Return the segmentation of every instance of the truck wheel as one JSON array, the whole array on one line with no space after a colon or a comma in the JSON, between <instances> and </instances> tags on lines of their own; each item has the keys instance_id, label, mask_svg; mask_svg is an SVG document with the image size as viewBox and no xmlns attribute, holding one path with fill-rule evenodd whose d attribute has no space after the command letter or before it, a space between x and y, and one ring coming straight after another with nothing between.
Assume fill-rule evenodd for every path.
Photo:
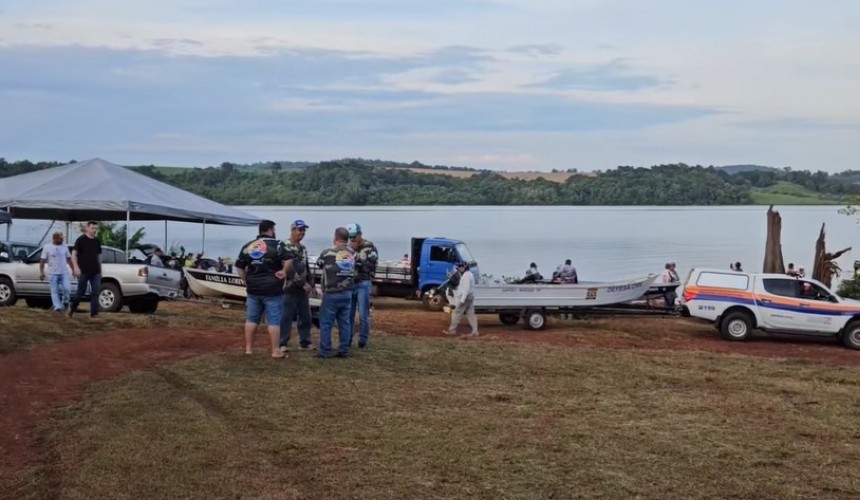
<instances>
[{"instance_id":1,"label":"truck wheel","mask_svg":"<svg viewBox=\"0 0 860 500\"><path fill-rule=\"evenodd\" d=\"M0 279L0 307L5 306L14 306L17 301L17 298L14 286L11 280L5 277Z\"/></svg>"},{"instance_id":2,"label":"truck wheel","mask_svg":"<svg viewBox=\"0 0 860 500\"><path fill-rule=\"evenodd\" d=\"M436 312L442 311L444 307L447 303L447 300L444 294L438 293L431 296L423 295L423 301L424 307L428 310Z\"/></svg>"},{"instance_id":3,"label":"truck wheel","mask_svg":"<svg viewBox=\"0 0 860 500\"><path fill-rule=\"evenodd\" d=\"M534 330L540 330L544 328L546 324L546 316L543 311L538 310L534 310L526 313L525 318L525 325L527 329Z\"/></svg>"},{"instance_id":4,"label":"truck wheel","mask_svg":"<svg viewBox=\"0 0 860 500\"><path fill-rule=\"evenodd\" d=\"M106 312L118 312L122 307L122 296L118 285L108 282L110 283L102 283L98 298L98 303L101 311Z\"/></svg>"},{"instance_id":5,"label":"truck wheel","mask_svg":"<svg viewBox=\"0 0 860 500\"><path fill-rule=\"evenodd\" d=\"M500 313L499 316L501 323L505 325L515 325L519 320L520 316L516 313Z\"/></svg>"},{"instance_id":6,"label":"truck wheel","mask_svg":"<svg viewBox=\"0 0 860 500\"><path fill-rule=\"evenodd\" d=\"M32 297L34 298L25 298L25 302L29 308L47 309L52 307L51 299Z\"/></svg>"},{"instance_id":7,"label":"truck wheel","mask_svg":"<svg viewBox=\"0 0 860 500\"><path fill-rule=\"evenodd\" d=\"M737 311L729 313L721 322L720 327L721 335L724 339L734 341L741 341L748 340L752 331L752 321L748 313Z\"/></svg>"},{"instance_id":8,"label":"truck wheel","mask_svg":"<svg viewBox=\"0 0 860 500\"><path fill-rule=\"evenodd\" d=\"M860 321L855 320L851 322L846 326L841 338L842 341L845 346L852 349L860 349Z\"/></svg>"}]
</instances>

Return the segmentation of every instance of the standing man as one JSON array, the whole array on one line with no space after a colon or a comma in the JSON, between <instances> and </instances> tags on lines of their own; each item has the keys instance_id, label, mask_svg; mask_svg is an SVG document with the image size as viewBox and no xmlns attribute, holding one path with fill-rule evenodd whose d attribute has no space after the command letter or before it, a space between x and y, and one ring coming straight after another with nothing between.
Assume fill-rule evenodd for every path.
<instances>
[{"instance_id":1,"label":"standing man","mask_svg":"<svg viewBox=\"0 0 860 500\"><path fill-rule=\"evenodd\" d=\"M280 325L280 349L283 353L288 351L288 344L291 334L293 317L297 315L297 329L299 336L299 347L303 350L313 349L310 335L311 331L311 315L309 301L309 295L315 292L312 274L309 269L309 261L306 247L301 243L309 226L302 220L297 220L292 223L290 238L285 244L285 249L289 258L286 269L286 278L283 296L283 312Z\"/></svg>"},{"instance_id":2,"label":"standing man","mask_svg":"<svg viewBox=\"0 0 860 500\"><path fill-rule=\"evenodd\" d=\"M52 244L46 245L42 251L40 261L40 280L45 280L45 268L47 263L47 274L49 278L51 296L54 312L62 312L68 305L71 293L69 266L71 262L71 256L68 248L64 243L64 235L59 231L52 234Z\"/></svg>"},{"instance_id":3,"label":"standing man","mask_svg":"<svg viewBox=\"0 0 860 500\"><path fill-rule=\"evenodd\" d=\"M350 246L356 252L355 269L355 277L352 292L352 303L350 315L351 322L355 326L355 314L357 309L360 320L360 333L358 347L365 348L369 342L370 328L370 299L372 287L372 279L375 273L378 261L378 253L374 244L370 241L363 238L362 230L359 224L353 223L347 227L351 242Z\"/></svg>"},{"instance_id":4,"label":"standing man","mask_svg":"<svg viewBox=\"0 0 860 500\"><path fill-rule=\"evenodd\" d=\"M346 228L340 227L335 230L334 236L333 247L323 251L317 261L317 265L322 271L322 279L323 295L320 310L320 343L318 356L322 358L331 358L331 333L334 324L337 320L339 333L339 346L338 357L347 357L350 349L352 334L351 310L352 296L352 290L355 268L355 253L348 244L349 234Z\"/></svg>"},{"instance_id":5,"label":"standing man","mask_svg":"<svg viewBox=\"0 0 860 500\"><path fill-rule=\"evenodd\" d=\"M259 225L258 237L243 245L235 265L239 276L246 282L246 319L244 327L246 355L252 353L253 337L264 312L271 344L271 357L276 358L286 358L285 354L280 351L279 346L280 326L282 314L283 290L288 258L284 245L275 236L275 223L270 220L262 220Z\"/></svg>"},{"instance_id":6,"label":"standing man","mask_svg":"<svg viewBox=\"0 0 860 500\"><path fill-rule=\"evenodd\" d=\"M660 282L666 284L675 283L679 283L680 281L679 277L676 271L676 266L675 262L669 262L665 264L665 270L660 277ZM665 305L667 309L674 309L677 298L677 294L673 289L665 292L663 296Z\"/></svg>"},{"instance_id":7,"label":"standing man","mask_svg":"<svg viewBox=\"0 0 860 500\"><path fill-rule=\"evenodd\" d=\"M79 304L89 285L90 289L90 317L95 318L98 314L98 296L100 291L101 277L101 243L96 237L98 223L94 221L89 221L86 226L85 233L76 240L71 256L73 274L78 280L77 291L70 304L67 316L71 318Z\"/></svg>"},{"instance_id":8,"label":"standing man","mask_svg":"<svg viewBox=\"0 0 860 500\"><path fill-rule=\"evenodd\" d=\"M478 337L478 325L477 318L474 307L474 299L473 290L475 281L473 273L470 271L467 263L462 261L457 264L457 269L461 275L458 287L454 292L454 297L456 308L452 316L452 320L448 330L443 333L450 335L456 335L456 330L461 320L464 313L466 314L471 330L467 337Z\"/></svg>"}]
</instances>

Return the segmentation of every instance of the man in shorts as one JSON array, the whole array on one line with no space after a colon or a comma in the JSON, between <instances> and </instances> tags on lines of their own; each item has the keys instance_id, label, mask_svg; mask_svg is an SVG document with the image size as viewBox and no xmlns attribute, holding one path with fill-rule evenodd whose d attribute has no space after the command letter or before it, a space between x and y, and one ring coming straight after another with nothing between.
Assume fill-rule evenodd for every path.
<instances>
[{"instance_id":1,"label":"man in shorts","mask_svg":"<svg viewBox=\"0 0 860 500\"><path fill-rule=\"evenodd\" d=\"M282 242L275 237L275 223L270 220L263 220L259 225L258 237L243 245L235 265L239 276L245 281L247 294L246 305L247 311L244 329L245 337L245 354L252 354L253 336L264 312L271 343L271 357L276 358L283 358L287 356L279 350L280 325L283 305L283 290L287 264L289 257Z\"/></svg>"}]
</instances>

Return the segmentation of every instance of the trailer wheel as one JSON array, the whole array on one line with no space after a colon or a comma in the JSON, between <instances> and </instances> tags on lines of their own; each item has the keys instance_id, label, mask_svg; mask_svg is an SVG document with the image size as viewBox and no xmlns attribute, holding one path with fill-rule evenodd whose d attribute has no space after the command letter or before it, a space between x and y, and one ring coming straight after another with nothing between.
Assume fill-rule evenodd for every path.
<instances>
[{"instance_id":1,"label":"trailer wheel","mask_svg":"<svg viewBox=\"0 0 860 500\"><path fill-rule=\"evenodd\" d=\"M546 316L544 312L539 310L533 310L527 312L525 316L526 321L525 324L526 328L532 330L540 330L544 328L546 324Z\"/></svg>"},{"instance_id":2,"label":"trailer wheel","mask_svg":"<svg viewBox=\"0 0 860 500\"><path fill-rule=\"evenodd\" d=\"M499 316L501 323L505 325L513 325L517 324L520 318L520 315L516 313L500 313Z\"/></svg>"}]
</instances>

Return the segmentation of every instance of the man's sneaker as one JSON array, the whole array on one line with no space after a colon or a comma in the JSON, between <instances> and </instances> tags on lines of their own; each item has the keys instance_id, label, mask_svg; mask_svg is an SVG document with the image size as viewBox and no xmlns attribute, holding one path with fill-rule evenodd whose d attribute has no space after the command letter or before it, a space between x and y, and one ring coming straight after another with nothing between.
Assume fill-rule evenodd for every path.
<instances>
[{"instance_id":1,"label":"man's sneaker","mask_svg":"<svg viewBox=\"0 0 860 500\"><path fill-rule=\"evenodd\" d=\"M350 354L346 353L339 352L334 356L340 358L346 358L350 356L348 355Z\"/></svg>"},{"instance_id":2,"label":"man's sneaker","mask_svg":"<svg viewBox=\"0 0 860 500\"><path fill-rule=\"evenodd\" d=\"M454 332L449 331L451 330L443 330L443 332L445 335L449 335L452 336L457 335L456 331Z\"/></svg>"},{"instance_id":3,"label":"man's sneaker","mask_svg":"<svg viewBox=\"0 0 860 500\"><path fill-rule=\"evenodd\" d=\"M363 342L359 342L358 344L358 348L364 349L367 345L367 343Z\"/></svg>"},{"instance_id":4,"label":"man's sneaker","mask_svg":"<svg viewBox=\"0 0 860 500\"><path fill-rule=\"evenodd\" d=\"M280 346L280 352L285 353L289 352L289 348L286 346Z\"/></svg>"},{"instance_id":5,"label":"man's sneaker","mask_svg":"<svg viewBox=\"0 0 860 500\"><path fill-rule=\"evenodd\" d=\"M299 349L303 351L311 351L315 349L315 347L313 344L309 344L305 346L300 346Z\"/></svg>"}]
</instances>

